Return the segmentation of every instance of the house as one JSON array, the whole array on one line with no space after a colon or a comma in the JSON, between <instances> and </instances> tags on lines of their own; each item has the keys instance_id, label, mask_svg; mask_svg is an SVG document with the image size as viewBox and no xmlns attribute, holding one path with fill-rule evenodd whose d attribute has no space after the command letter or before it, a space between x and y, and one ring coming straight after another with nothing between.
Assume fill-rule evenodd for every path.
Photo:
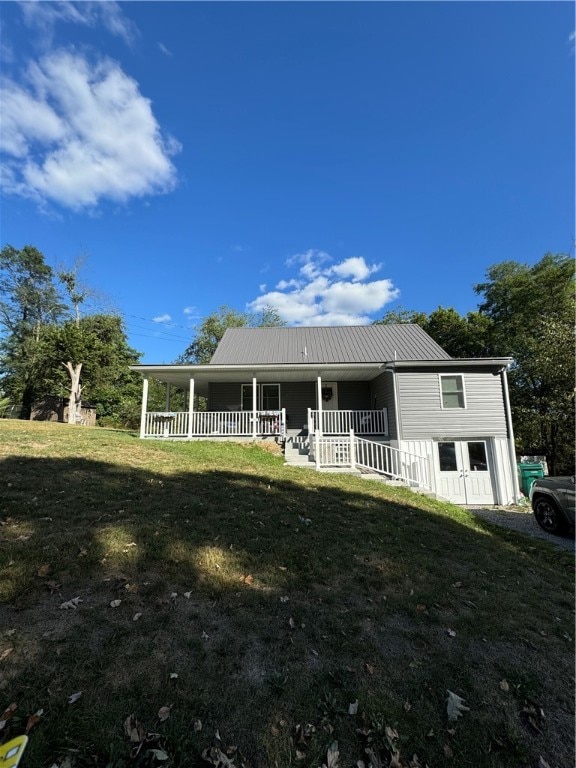
<instances>
[{"instance_id":1,"label":"house","mask_svg":"<svg viewBox=\"0 0 576 768\"><path fill-rule=\"evenodd\" d=\"M131 368L144 376L140 437L162 439L274 439L283 443L286 455L319 469L340 467L377 473L434 492L441 497L463 504L509 504L519 497L506 371L510 358L453 359L416 324L394 324L345 327L228 328L208 365L136 365ZM160 413L147 411L148 378L166 383L166 409ZM174 413L170 408L170 394L174 387L185 390L185 409ZM197 397L205 398L206 410L198 410Z\"/></svg>"}]
</instances>

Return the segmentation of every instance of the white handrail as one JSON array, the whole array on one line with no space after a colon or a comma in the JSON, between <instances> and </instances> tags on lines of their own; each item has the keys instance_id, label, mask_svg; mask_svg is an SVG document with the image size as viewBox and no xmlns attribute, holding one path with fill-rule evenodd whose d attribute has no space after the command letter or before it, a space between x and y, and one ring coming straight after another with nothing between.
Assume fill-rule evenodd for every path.
<instances>
[{"instance_id":1,"label":"white handrail","mask_svg":"<svg viewBox=\"0 0 576 768\"><path fill-rule=\"evenodd\" d=\"M253 435L253 411L209 411L179 412L163 411L159 412L146 412L143 437L166 438L197 437L244 437ZM257 436L281 436L285 434L286 428L286 413L284 409L273 411L257 411L256 416L256 428L255 432Z\"/></svg>"},{"instance_id":2,"label":"white handrail","mask_svg":"<svg viewBox=\"0 0 576 768\"><path fill-rule=\"evenodd\" d=\"M431 489L431 474L429 458L391 447L386 444L359 438L352 432L347 436L321 436L317 431L311 444L314 460L318 469L325 467L360 467L426 489Z\"/></svg>"},{"instance_id":3,"label":"white handrail","mask_svg":"<svg viewBox=\"0 0 576 768\"><path fill-rule=\"evenodd\" d=\"M349 434L351 428L356 434L373 435L379 434L388 435L388 418L387 407L379 410L322 410L320 420L320 411L309 409L308 414L309 430L310 434L320 431L322 435L338 435Z\"/></svg>"}]
</instances>

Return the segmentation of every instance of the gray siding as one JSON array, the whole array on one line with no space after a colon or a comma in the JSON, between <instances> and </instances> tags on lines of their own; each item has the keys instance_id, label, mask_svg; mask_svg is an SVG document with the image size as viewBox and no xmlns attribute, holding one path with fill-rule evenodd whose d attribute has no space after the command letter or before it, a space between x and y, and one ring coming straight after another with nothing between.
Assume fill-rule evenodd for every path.
<instances>
[{"instance_id":1,"label":"gray siding","mask_svg":"<svg viewBox=\"0 0 576 768\"><path fill-rule=\"evenodd\" d=\"M302 427L306 425L308 408L317 409L316 381L308 382L288 382L280 384L280 393L281 407L285 408L289 428L293 429ZM370 382L361 382L346 381L338 383L338 407L342 410L357 410L372 409ZM241 382L236 383L211 383L209 389L208 410L215 411L241 410ZM252 384L248 381L243 383Z\"/></svg>"},{"instance_id":2,"label":"gray siding","mask_svg":"<svg viewBox=\"0 0 576 768\"><path fill-rule=\"evenodd\" d=\"M371 407L377 410L383 408L387 408L388 414L388 420L389 436L391 440L397 439L397 433L396 414L394 390L394 377L392 371L386 371L371 382Z\"/></svg>"},{"instance_id":3,"label":"gray siding","mask_svg":"<svg viewBox=\"0 0 576 768\"><path fill-rule=\"evenodd\" d=\"M281 405L286 409L287 423L289 429L303 428L307 423L307 414L308 408L315 408L316 398L316 382L289 382L281 385Z\"/></svg>"},{"instance_id":4,"label":"gray siding","mask_svg":"<svg viewBox=\"0 0 576 768\"><path fill-rule=\"evenodd\" d=\"M208 410L213 411L228 411L241 410L241 383L211 383L209 386Z\"/></svg>"},{"instance_id":5,"label":"gray siding","mask_svg":"<svg viewBox=\"0 0 576 768\"><path fill-rule=\"evenodd\" d=\"M438 372L426 371L400 371L396 374L398 378L399 409L402 439L409 440L443 436L487 436L506 437L507 433L501 377L491 373L472 371L463 372L467 408L442 409L440 385Z\"/></svg>"},{"instance_id":6,"label":"gray siding","mask_svg":"<svg viewBox=\"0 0 576 768\"><path fill-rule=\"evenodd\" d=\"M372 408L370 394L370 382L338 381L338 409L343 410L368 410Z\"/></svg>"}]
</instances>

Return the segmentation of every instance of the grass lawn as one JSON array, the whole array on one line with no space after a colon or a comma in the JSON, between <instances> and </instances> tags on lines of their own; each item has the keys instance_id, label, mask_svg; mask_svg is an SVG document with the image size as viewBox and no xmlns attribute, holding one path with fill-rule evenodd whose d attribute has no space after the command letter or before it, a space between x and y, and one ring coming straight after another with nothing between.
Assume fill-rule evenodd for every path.
<instances>
[{"instance_id":1,"label":"grass lawn","mask_svg":"<svg viewBox=\"0 0 576 768\"><path fill-rule=\"evenodd\" d=\"M14 703L18 707L0 731L0 742L24 732L31 714L44 710L30 730L23 768L199 766L349 768L354 766L571 767L574 763L574 561L570 554L553 550L548 544L488 525L456 507L363 479L285 467L282 458L255 445L204 442L163 444L141 441L129 433L64 425L2 420L0 426L0 713ZM447 715L448 690L460 696L468 709L451 722Z\"/></svg>"}]
</instances>

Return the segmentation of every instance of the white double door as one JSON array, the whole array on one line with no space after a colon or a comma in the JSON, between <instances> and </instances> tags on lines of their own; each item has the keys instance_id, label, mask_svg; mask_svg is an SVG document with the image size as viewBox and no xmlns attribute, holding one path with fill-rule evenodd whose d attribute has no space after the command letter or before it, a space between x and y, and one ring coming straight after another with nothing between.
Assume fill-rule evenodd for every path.
<instances>
[{"instance_id":1,"label":"white double door","mask_svg":"<svg viewBox=\"0 0 576 768\"><path fill-rule=\"evenodd\" d=\"M440 495L457 504L495 504L493 488L489 446L487 440L446 440L436 442L438 477L438 487Z\"/></svg>"}]
</instances>

